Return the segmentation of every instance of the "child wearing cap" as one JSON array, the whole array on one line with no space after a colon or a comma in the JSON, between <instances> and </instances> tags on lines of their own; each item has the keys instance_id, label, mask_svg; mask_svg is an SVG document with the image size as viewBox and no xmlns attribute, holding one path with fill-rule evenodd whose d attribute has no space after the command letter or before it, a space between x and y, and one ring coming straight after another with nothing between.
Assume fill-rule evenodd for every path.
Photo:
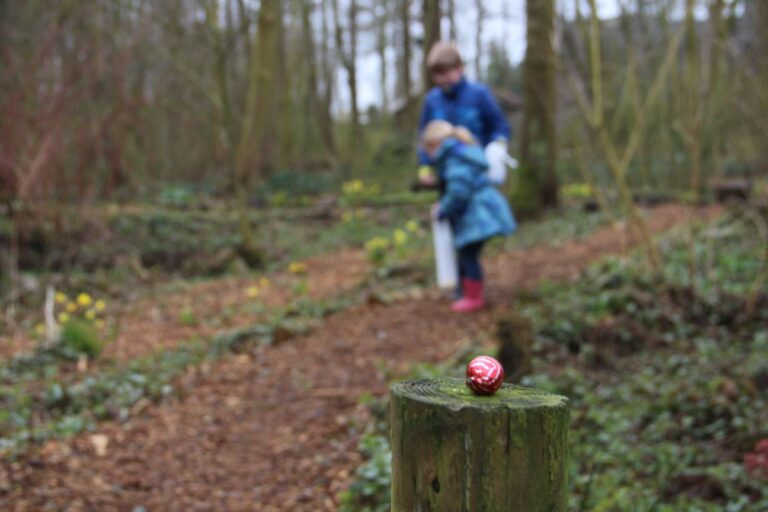
<instances>
[{"instance_id":1,"label":"child wearing cap","mask_svg":"<svg viewBox=\"0 0 768 512\"><path fill-rule=\"evenodd\" d=\"M491 168L500 172L491 172L492 175L504 175L506 163L510 158L507 153L507 144L510 134L510 127L503 113L488 87L480 83L470 81L465 78L462 57L454 44L442 41L434 44L427 57L427 69L435 86L426 94L419 123L420 135L428 123L434 120L444 120L455 126L466 128L485 151ZM422 184L428 185L433 181L428 158L422 147L419 151L419 178Z\"/></svg>"},{"instance_id":2,"label":"child wearing cap","mask_svg":"<svg viewBox=\"0 0 768 512\"><path fill-rule=\"evenodd\" d=\"M486 173L488 162L482 149L467 128L455 126L445 120L435 120L427 124L423 131L421 141L428 163L437 170L437 182L442 192L440 201L433 206L432 218L450 221L454 235L454 243L458 252L458 264L463 296L452 303L452 310L461 313L475 311L484 307L483 278L480 256L484 244L493 237L508 235L515 231L516 224L509 206L501 193L492 186Z\"/></svg>"}]
</instances>

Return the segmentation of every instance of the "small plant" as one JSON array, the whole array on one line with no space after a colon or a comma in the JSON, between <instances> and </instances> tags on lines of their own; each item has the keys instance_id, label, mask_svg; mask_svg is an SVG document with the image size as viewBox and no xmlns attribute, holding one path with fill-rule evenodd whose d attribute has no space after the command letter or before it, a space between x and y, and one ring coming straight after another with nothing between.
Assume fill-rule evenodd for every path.
<instances>
[{"instance_id":1,"label":"small plant","mask_svg":"<svg viewBox=\"0 0 768 512\"><path fill-rule=\"evenodd\" d=\"M365 245L369 260L375 265L380 267L384 265L387 255L388 250L391 245L388 239L381 237L375 237L368 241Z\"/></svg>"},{"instance_id":2,"label":"small plant","mask_svg":"<svg viewBox=\"0 0 768 512\"><path fill-rule=\"evenodd\" d=\"M418 222L414 220L410 220L406 222L405 226L405 230L411 233L415 234L420 232L420 227Z\"/></svg>"},{"instance_id":3,"label":"small plant","mask_svg":"<svg viewBox=\"0 0 768 512\"><path fill-rule=\"evenodd\" d=\"M245 291L246 296L250 299L256 299L262 296L265 291L270 287L271 281L266 277L262 277L256 284L248 287Z\"/></svg>"},{"instance_id":4,"label":"small plant","mask_svg":"<svg viewBox=\"0 0 768 512\"><path fill-rule=\"evenodd\" d=\"M63 324L60 337L60 342L63 347L78 354L83 354L93 359L99 356L103 348L104 343L100 338L95 325L91 322L76 318L72 318Z\"/></svg>"},{"instance_id":5,"label":"small plant","mask_svg":"<svg viewBox=\"0 0 768 512\"><path fill-rule=\"evenodd\" d=\"M346 512L358 511L373 512L383 512L389 510L390 506L391 468L391 452L388 437L380 435L366 435L360 443L359 450L369 459L356 470L356 478L348 491L343 494L341 501L341 511Z\"/></svg>"},{"instance_id":6,"label":"small plant","mask_svg":"<svg viewBox=\"0 0 768 512\"><path fill-rule=\"evenodd\" d=\"M268 200L270 207L286 207L289 203L289 198L288 194L284 191L278 191L270 195Z\"/></svg>"},{"instance_id":7,"label":"small plant","mask_svg":"<svg viewBox=\"0 0 768 512\"><path fill-rule=\"evenodd\" d=\"M197 325L198 320L194 312L191 308L187 306L182 309L179 313L179 322L183 325L188 327Z\"/></svg>"},{"instance_id":8,"label":"small plant","mask_svg":"<svg viewBox=\"0 0 768 512\"><path fill-rule=\"evenodd\" d=\"M105 300L97 299L85 292L80 293L72 299L62 292L58 292L53 296L57 311L56 318L59 325L57 339L47 341L54 341L60 344L68 352L72 351L93 358L97 357L103 349L104 341L103 331L106 324L103 316L107 306ZM35 329L35 335L42 341L48 333L44 326L40 323Z\"/></svg>"},{"instance_id":9,"label":"small plant","mask_svg":"<svg viewBox=\"0 0 768 512\"><path fill-rule=\"evenodd\" d=\"M342 194L343 198L346 203L354 203L354 202L379 196L381 191L380 186L376 184L366 185L361 179L353 179L342 184Z\"/></svg>"},{"instance_id":10,"label":"small plant","mask_svg":"<svg viewBox=\"0 0 768 512\"><path fill-rule=\"evenodd\" d=\"M293 294L300 297L305 296L309 293L309 285L307 279L299 279L293 284L292 289Z\"/></svg>"},{"instance_id":11,"label":"small plant","mask_svg":"<svg viewBox=\"0 0 768 512\"><path fill-rule=\"evenodd\" d=\"M593 193L592 189L590 185L585 183L575 183L573 184L566 185L561 188L561 195L566 198L583 199L592 197Z\"/></svg>"},{"instance_id":12,"label":"small plant","mask_svg":"<svg viewBox=\"0 0 768 512\"><path fill-rule=\"evenodd\" d=\"M393 244L397 257L401 258L405 257L408 241L409 243L409 235L405 230L401 229L396 229L393 233Z\"/></svg>"},{"instance_id":13,"label":"small plant","mask_svg":"<svg viewBox=\"0 0 768 512\"><path fill-rule=\"evenodd\" d=\"M366 210L362 209L351 209L343 212L341 216L342 223L346 224L350 224L354 222L357 222L366 218L367 214Z\"/></svg>"},{"instance_id":14,"label":"small plant","mask_svg":"<svg viewBox=\"0 0 768 512\"><path fill-rule=\"evenodd\" d=\"M295 275L303 275L307 273L307 265L302 262L291 262L288 267L288 273Z\"/></svg>"}]
</instances>

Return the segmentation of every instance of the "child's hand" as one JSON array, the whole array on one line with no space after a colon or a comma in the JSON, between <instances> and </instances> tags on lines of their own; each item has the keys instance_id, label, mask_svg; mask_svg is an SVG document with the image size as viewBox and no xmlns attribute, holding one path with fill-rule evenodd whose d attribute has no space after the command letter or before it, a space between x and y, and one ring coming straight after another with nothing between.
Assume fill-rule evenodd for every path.
<instances>
[{"instance_id":1,"label":"child's hand","mask_svg":"<svg viewBox=\"0 0 768 512\"><path fill-rule=\"evenodd\" d=\"M434 203L431 208L430 215L431 219L436 221L439 220L440 203Z\"/></svg>"},{"instance_id":2,"label":"child's hand","mask_svg":"<svg viewBox=\"0 0 768 512\"><path fill-rule=\"evenodd\" d=\"M419 177L419 181L422 185L430 187L434 186L436 183L436 181L434 177L430 175L423 178Z\"/></svg>"},{"instance_id":3,"label":"child's hand","mask_svg":"<svg viewBox=\"0 0 768 512\"><path fill-rule=\"evenodd\" d=\"M418 172L418 177L419 181L422 185L431 186L435 184L436 182L435 178L430 167L425 165L419 167Z\"/></svg>"}]
</instances>

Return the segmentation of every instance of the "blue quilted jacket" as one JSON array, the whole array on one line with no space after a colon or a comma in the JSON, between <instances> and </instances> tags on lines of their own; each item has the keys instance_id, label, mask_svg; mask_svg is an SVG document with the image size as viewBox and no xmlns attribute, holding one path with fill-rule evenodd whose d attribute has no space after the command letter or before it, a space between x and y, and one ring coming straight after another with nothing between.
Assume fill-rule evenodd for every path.
<instances>
[{"instance_id":1,"label":"blue quilted jacket","mask_svg":"<svg viewBox=\"0 0 768 512\"><path fill-rule=\"evenodd\" d=\"M439 203L438 218L450 220L454 233L454 241L457 249L472 243L489 239L495 236L508 235L514 232L517 226L510 208L506 200L496 188L491 185L485 172L488 166L482 147L475 145L466 145L455 139L447 138L435 154L432 163L438 170L438 174L443 194Z\"/></svg>"},{"instance_id":2,"label":"blue quilted jacket","mask_svg":"<svg viewBox=\"0 0 768 512\"><path fill-rule=\"evenodd\" d=\"M436 86L426 94L419 122L419 134L429 122L435 120L445 120L456 126L462 126L469 130L483 147L497 138L510 139L510 126L492 93L485 85L463 79L446 91ZM427 164L429 159L423 149L419 147L419 164Z\"/></svg>"}]
</instances>

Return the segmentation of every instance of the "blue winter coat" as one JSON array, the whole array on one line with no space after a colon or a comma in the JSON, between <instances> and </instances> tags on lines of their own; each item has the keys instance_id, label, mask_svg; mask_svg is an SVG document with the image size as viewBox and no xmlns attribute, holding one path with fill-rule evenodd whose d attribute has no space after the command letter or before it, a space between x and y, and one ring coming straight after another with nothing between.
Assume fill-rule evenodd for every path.
<instances>
[{"instance_id":1,"label":"blue winter coat","mask_svg":"<svg viewBox=\"0 0 768 512\"><path fill-rule=\"evenodd\" d=\"M491 92L485 85L463 79L446 91L438 87L432 89L426 94L419 124L420 134L429 122L435 120L445 120L456 126L461 126L469 130L478 141L482 147L499 138L510 139L510 127L502 111ZM427 164L429 159L421 147L419 153L419 164Z\"/></svg>"},{"instance_id":2,"label":"blue winter coat","mask_svg":"<svg viewBox=\"0 0 768 512\"><path fill-rule=\"evenodd\" d=\"M455 139L447 138L435 154L432 163L438 170L438 175L444 192L439 203L438 218L450 220L454 233L454 242L457 248L461 248L469 244L489 239L495 236L508 235L514 232L517 226L508 203L498 190L492 186L487 177L486 171L488 164L482 148L476 145L466 145Z\"/></svg>"}]
</instances>

